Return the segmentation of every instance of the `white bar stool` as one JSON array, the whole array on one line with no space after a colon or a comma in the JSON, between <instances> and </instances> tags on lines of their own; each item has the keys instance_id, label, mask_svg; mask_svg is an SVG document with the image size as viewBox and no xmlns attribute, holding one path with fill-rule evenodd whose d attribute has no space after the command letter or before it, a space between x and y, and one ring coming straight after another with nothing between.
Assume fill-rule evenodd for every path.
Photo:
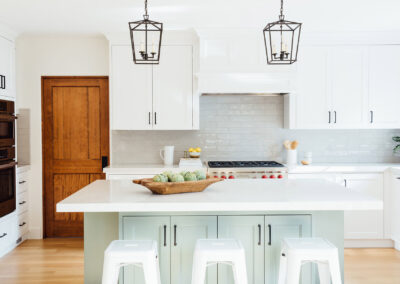
<instances>
[{"instance_id":1,"label":"white bar stool","mask_svg":"<svg viewBox=\"0 0 400 284\"><path fill-rule=\"evenodd\" d=\"M235 284L248 284L247 277L245 255L245 251L240 241L232 239L199 239L196 243L194 254L192 274L192 284L204 284L207 266L214 264L221 263L228 264L232 266Z\"/></svg>"},{"instance_id":2,"label":"white bar stool","mask_svg":"<svg viewBox=\"0 0 400 284\"><path fill-rule=\"evenodd\" d=\"M145 281L146 284L161 284L160 277L158 256L157 247L157 242L149 240L135 241L116 240L111 242L105 251L104 256L104 260L102 284L118 284L119 271L122 266L133 265L143 268Z\"/></svg>"},{"instance_id":3,"label":"white bar stool","mask_svg":"<svg viewBox=\"0 0 400 284\"><path fill-rule=\"evenodd\" d=\"M339 262L338 249L327 240L320 238L285 238L282 243L282 251L280 259L279 280L278 284L298 284L300 280L300 273L302 264L308 263L310 262L318 264L318 269L320 280L320 284L330 284L332 279L332 284L342 284L340 267Z\"/></svg>"}]
</instances>

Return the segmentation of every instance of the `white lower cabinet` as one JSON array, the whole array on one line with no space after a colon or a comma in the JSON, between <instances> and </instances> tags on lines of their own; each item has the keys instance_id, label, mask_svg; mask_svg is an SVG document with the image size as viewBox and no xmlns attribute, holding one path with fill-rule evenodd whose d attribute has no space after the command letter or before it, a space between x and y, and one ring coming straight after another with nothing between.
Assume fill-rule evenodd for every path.
<instances>
[{"instance_id":1,"label":"white lower cabinet","mask_svg":"<svg viewBox=\"0 0 400 284\"><path fill-rule=\"evenodd\" d=\"M286 237L311 237L311 215L272 215L240 216L121 216L120 238L127 240L140 240L149 239L158 241L160 268L163 283L184 284L191 283L193 256L195 244L198 239L211 238L234 238L240 240L245 248L247 269L249 284L276 284L279 270L279 261L281 250L281 240ZM232 268L224 264L210 265L207 269L206 284L228 284L233 283ZM125 267L123 271L123 283L130 284L144 284L143 273L140 268L130 267ZM302 271L302 284L311 283L311 266L305 265Z\"/></svg>"},{"instance_id":2,"label":"white lower cabinet","mask_svg":"<svg viewBox=\"0 0 400 284\"><path fill-rule=\"evenodd\" d=\"M256 284L264 282L264 216L220 216L218 219L218 238L232 238L240 240L244 247L246 255L246 260L248 279L248 284ZM229 284L234 282L232 268L230 265L220 264L218 266L218 284Z\"/></svg>"},{"instance_id":3,"label":"white lower cabinet","mask_svg":"<svg viewBox=\"0 0 400 284\"><path fill-rule=\"evenodd\" d=\"M344 217L345 235L345 239L384 239L384 229L383 210L378 211L345 211ZM349 174L342 176L344 177L345 185L350 191L359 192L365 194L383 201L383 174Z\"/></svg>"},{"instance_id":4,"label":"white lower cabinet","mask_svg":"<svg viewBox=\"0 0 400 284\"><path fill-rule=\"evenodd\" d=\"M7 216L0 219L0 257L7 253L15 247L18 234L18 228L17 224L18 220L18 216L14 213L12 213L8 215Z\"/></svg>"}]
</instances>

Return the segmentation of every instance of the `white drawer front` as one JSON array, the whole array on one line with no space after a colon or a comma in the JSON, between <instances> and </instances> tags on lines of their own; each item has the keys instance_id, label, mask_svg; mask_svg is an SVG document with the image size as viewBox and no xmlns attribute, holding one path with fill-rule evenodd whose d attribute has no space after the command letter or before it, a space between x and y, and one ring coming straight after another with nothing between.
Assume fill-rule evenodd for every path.
<instances>
[{"instance_id":1,"label":"white drawer front","mask_svg":"<svg viewBox=\"0 0 400 284\"><path fill-rule=\"evenodd\" d=\"M20 214L27 211L28 209L28 191L24 191L24 192L18 194L17 197L17 214Z\"/></svg>"},{"instance_id":2,"label":"white drawer front","mask_svg":"<svg viewBox=\"0 0 400 284\"><path fill-rule=\"evenodd\" d=\"M27 233L29 228L28 223L28 215L29 214L25 213L18 216L18 238Z\"/></svg>"},{"instance_id":3,"label":"white drawer front","mask_svg":"<svg viewBox=\"0 0 400 284\"><path fill-rule=\"evenodd\" d=\"M17 230L16 221L17 217L15 215L14 217L0 223L0 252L4 250L6 247L11 245L16 241L17 237L16 238Z\"/></svg>"},{"instance_id":4,"label":"white drawer front","mask_svg":"<svg viewBox=\"0 0 400 284\"><path fill-rule=\"evenodd\" d=\"M17 173L17 182L16 180L17 188L17 193L21 193L26 191L28 190L29 178L28 172Z\"/></svg>"}]
</instances>

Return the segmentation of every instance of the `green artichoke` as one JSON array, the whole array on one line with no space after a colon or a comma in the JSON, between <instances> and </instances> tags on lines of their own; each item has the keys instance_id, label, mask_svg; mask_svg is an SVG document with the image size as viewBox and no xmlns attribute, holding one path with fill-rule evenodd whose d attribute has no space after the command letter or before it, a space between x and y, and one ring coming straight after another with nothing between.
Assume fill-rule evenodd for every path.
<instances>
[{"instance_id":1,"label":"green artichoke","mask_svg":"<svg viewBox=\"0 0 400 284\"><path fill-rule=\"evenodd\" d=\"M171 182L184 182L184 177L182 175L178 174L173 174L171 178Z\"/></svg>"},{"instance_id":2,"label":"green artichoke","mask_svg":"<svg viewBox=\"0 0 400 284\"><path fill-rule=\"evenodd\" d=\"M186 181L196 181L197 179L197 178L195 173L191 173L189 172L185 174L184 179Z\"/></svg>"}]
</instances>

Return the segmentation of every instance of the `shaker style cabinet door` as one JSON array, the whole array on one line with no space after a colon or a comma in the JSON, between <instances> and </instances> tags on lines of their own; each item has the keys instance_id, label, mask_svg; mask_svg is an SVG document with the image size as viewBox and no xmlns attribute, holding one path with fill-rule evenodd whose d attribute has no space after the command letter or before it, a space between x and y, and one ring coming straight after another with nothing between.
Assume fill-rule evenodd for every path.
<instances>
[{"instance_id":1,"label":"shaker style cabinet door","mask_svg":"<svg viewBox=\"0 0 400 284\"><path fill-rule=\"evenodd\" d=\"M14 82L13 83L14 77L14 57L15 53L14 48L14 44L11 42L1 37L0 38L0 83L0 95L5 96L11 97L15 97Z\"/></svg>"},{"instance_id":2,"label":"shaker style cabinet door","mask_svg":"<svg viewBox=\"0 0 400 284\"><path fill-rule=\"evenodd\" d=\"M222 239L227 238L236 239L241 241L244 247L246 256L246 265L249 284L255 284L264 283L264 216L218 216L218 238ZM229 284L234 282L232 271L232 267L230 265L218 264L218 284Z\"/></svg>"},{"instance_id":3,"label":"shaker style cabinet door","mask_svg":"<svg viewBox=\"0 0 400 284\"><path fill-rule=\"evenodd\" d=\"M383 210L377 210L375 211L345 211L344 216L344 225L345 239L383 239L383 230L384 226L383 217ZM349 175L344 175L345 185L351 191L362 193L383 201L383 191L384 183L382 174L347 174Z\"/></svg>"},{"instance_id":4,"label":"shaker style cabinet door","mask_svg":"<svg viewBox=\"0 0 400 284\"><path fill-rule=\"evenodd\" d=\"M122 239L127 240L155 240L158 244L158 248L160 271L162 283L170 284L170 216L165 217L122 217ZM123 268L123 283L128 284L145 284L144 278L143 269L131 265Z\"/></svg>"},{"instance_id":5,"label":"shaker style cabinet door","mask_svg":"<svg viewBox=\"0 0 400 284\"><path fill-rule=\"evenodd\" d=\"M332 117L329 117L329 101L327 87L327 62L328 52L327 48L306 46L299 57L297 77L297 91L294 95L296 102L296 128L305 129L321 129L328 128L332 125L328 122L332 121Z\"/></svg>"},{"instance_id":6,"label":"shaker style cabinet door","mask_svg":"<svg viewBox=\"0 0 400 284\"><path fill-rule=\"evenodd\" d=\"M347 46L343 47L336 47L331 49L328 59L328 90L331 103L330 112L331 110L331 126L337 128L363 128L365 124L364 119L366 115L364 111L367 94L366 73L367 50L363 47L356 47Z\"/></svg>"},{"instance_id":7,"label":"shaker style cabinet door","mask_svg":"<svg viewBox=\"0 0 400 284\"><path fill-rule=\"evenodd\" d=\"M168 130L188 130L193 129L193 89L192 84L193 78L192 61L192 46L162 46L161 53L161 60L159 64L153 66L153 117L154 121L153 125L153 129Z\"/></svg>"},{"instance_id":8,"label":"shaker style cabinet door","mask_svg":"<svg viewBox=\"0 0 400 284\"><path fill-rule=\"evenodd\" d=\"M400 104L400 46L396 45L386 45L384 46L374 46L369 48L369 87L368 108L366 112L368 116L368 123L370 128L400 128L400 116L398 108Z\"/></svg>"},{"instance_id":9,"label":"shaker style cabinet door","mask_svg":"<svg viewBox=\"0 0 400 284\"><path fill-rule=\"evenodd\" d=\"M176 284L186 284L191 283L193 256L195 246L197 239L217 238L217 216L171 216L171 283ZM215 265L207 268L206 284L217 284L217 268Z\"/></svg>"},{"instance_id":10,"label":"shaker style cabinet door","mask_svg":"<svg viewBox=\"0 0 400 284\"><path fill-rule=\"evenodd\" d=\"M112 100L111 104L112 108L112 130L147 130L152 129L152 66L135 64L132 59L132 50L131 46L115 45L111 47L111 79L110 77Z\"/></svg>"},{"instance_id":11,"label":"shaker style cabinet door","mask_svg":"<svg viewBox=\"0 0 400 284\"><path fill-rule=\"evenodd\" d=\"M265 284L274 284L278 283L279 268L279 264L281 253L281 243L284 238L293 238L310 237L312 236L311 225L311 216L307 215L272 215L265 217ZM301 274L302 284L307 284L311 283L311 264L303 265Z\"/></svg>"}]
</instances>

